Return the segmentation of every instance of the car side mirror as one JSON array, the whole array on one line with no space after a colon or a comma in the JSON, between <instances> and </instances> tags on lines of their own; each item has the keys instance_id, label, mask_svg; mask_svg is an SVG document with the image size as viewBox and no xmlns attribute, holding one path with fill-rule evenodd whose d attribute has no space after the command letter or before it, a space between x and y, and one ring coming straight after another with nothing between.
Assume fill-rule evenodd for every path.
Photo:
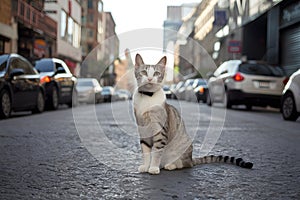
<instances>
[{"instance_id":1,"label":"car side mirror","mask_svg":"<svg viewBox=\"0 0 300 200\"><path fill-rule=\"evenodd\" d=\"M55 74L57 74L66 73L65 69L62 67L58 67Z\"/></svg>"},{"instance_id":2,"label":"car side mirror","mask_svg":"<svg viewBox=\"0 0 300 200\"><path fill-rule=\"evenodd\" d=\"M16 76L19 76L25 74L24 70L19 68L17 68L13 69L10 73L10 78L12 78Z\"/></svg>"}]
</instances>

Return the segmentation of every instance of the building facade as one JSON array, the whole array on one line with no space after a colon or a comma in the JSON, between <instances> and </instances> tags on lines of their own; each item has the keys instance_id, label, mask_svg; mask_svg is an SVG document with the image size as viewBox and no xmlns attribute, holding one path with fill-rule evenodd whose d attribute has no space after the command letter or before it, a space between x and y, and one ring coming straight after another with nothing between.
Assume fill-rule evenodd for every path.
<instances>
[{"instance_id":1,"label":"building facade","mask_svg":"<svg viewBox=\"0 0 300 200\"><path fill-rule=\"evenodd\" d=\"M116 34L115 29L116 25L112 15L111 12L102 12L102 22L103 32L101 39L100 49L102 62L101 63L105 65L105 70L101 77L100 82L103 85L115 85L116 77L115 71L114 68L114 60L119 57L119 39L117 35Z\"/></svg>"},{"instance_id":2,"label":"building facade","mask_svg":"<svg viewBox=\"0 0 300 200\"><path fill-rule=\"evenodd\" d=\"M54 20L57 24L57 38L56 42L57 48L57 52L56 57L57 57L65 61L68 66L70 70L73 74L78 75L80 68L80 64L82 60L82 55L80 43L81 39L81 6L79 0L58 0L56 1L45 1L45 11L50 18Z\"/></svg>"},{"instance_id":3,"label":"building facade","mask_svg":"<svg viewBox=\"0 0 300 200\"><path fill-rule=\"evenodd\" d=\"M300 3L296 0L204 0L197 5L194 13L185 21L179 30L188 30L188 24L193 23L193 31L188 31L184 34L188 36L190 40L196 40L202 48L199 52L198 46L193 42L189 42L187 37L184 44L182 38L177 38L177 42L182 45L178 47L180 55L190 56L194 66L204 72L208 70L212 59L216 66L227 60L236 59L261 60L273 65L277 65L281 66L288 76L300 68L300 59L299 55L300 51ZM191 74L191 70L185 66L182 66L183 73ZM179 65L185 62L178 60Z\"/></svg>"},{"instance_id":4,"label":"building facade","mask_svg":"<svg viewBox=\"0 0 300 200\"><path fill-rule=\"evenodd\" d=\"M0 9L1 9L0 26L1 26L0 33L0 53L17 53L25 57L34 64L35 60L45 57L56 55L57 24L56 22L44 14L44 0L40 1L34 0L30 1L26 0L11 1L5 0L1 2Z\"/></svg>"},{"instance_id":5,"label":"building facade","mask_svg":"<svg viewBox=\"0 0 300 200\"><path fill-rule=\"evenodd\" d=\"M177 32L181 26L182 24L182 7L180 6L168 6L167 9L167 18L164 22L163 26L164 28L163 44L163 48L165 51L168 45L170 41L171 42L175 43L177 39Z\"/></svg>"},{"instance_id":6,"label":"building facade","mask_svg":"<svg viewBox=\"0 0 300 200\"><path fill-rule=\"evenodd\" d=\"M104 33L103 29L102 20L103 4L102 0L82 0L80 1L82 8L82 18L81 37L82 57L83 59L96 47L100 44L102 38Z\"/></svg>"},{"instance_id":7,"label":"building facade","mask_svg":"<svg viewBox=\"0 0 300 200\"><path fill-rule=\"evenodd\" d=\"M12 10L12 4L11 0L2 0L0 6L0 11L1 15L0 20L0 54L9 53L13 52L16 53L17 51L17 44L18 34L16 25L13 23Z\"/></svg>"}]
</instances>

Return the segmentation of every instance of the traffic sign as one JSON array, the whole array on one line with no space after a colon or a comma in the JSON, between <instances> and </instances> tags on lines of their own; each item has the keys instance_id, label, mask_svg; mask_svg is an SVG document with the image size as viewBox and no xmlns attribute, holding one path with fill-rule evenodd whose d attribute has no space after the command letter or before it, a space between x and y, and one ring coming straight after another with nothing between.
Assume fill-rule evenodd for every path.
<instances>
[{"instance_id":1,"label":"traffic sign","mask_svg":"<svg viewBox=\"0 0 300 200\"><path fill-rule=\"evenodd\" d=\"M228 52L231 53L241 53L242 47L241 45L241 41L235 40L230 40L228 46Z\"/></svg>"}]
</instances>

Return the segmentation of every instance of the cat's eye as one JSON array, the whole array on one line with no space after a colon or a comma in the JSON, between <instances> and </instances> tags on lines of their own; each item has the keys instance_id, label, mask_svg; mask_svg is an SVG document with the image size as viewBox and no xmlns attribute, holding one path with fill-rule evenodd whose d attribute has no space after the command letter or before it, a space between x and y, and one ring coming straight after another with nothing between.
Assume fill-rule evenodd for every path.
<instances>
[{"instance_id":1,"label":"cat's eye","mask_svg":"<svg viewBox=\"0 0 300 200\"><path fill-rule=\"evenodd\" d=\"M160 72L156 71L155 73L154 71L154 76L160 76L162 74Z\"/></svg>"},{"instance_id":2,"label":"cat's eye","mask_svg":"<svg viewBox=\"0 0 300 200\"><path fill-rule=\"evenodd\" d=\"M142 75L147 76L147 72L148 71L144 70L139 73Z\"/></svg>"}]
</instances>

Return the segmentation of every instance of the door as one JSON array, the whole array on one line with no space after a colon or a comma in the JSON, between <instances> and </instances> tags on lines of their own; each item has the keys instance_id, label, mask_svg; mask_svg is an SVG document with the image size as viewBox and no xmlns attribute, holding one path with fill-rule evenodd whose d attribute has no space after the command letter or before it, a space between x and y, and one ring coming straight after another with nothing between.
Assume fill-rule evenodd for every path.
<instances>
[{"instance_id":1,"label":"door","mask_svg":"<svg viewBox=\"0 0 300 200\"><path fill-rule=\"evenodd\" d=\"M55 64L56 70L61 67L65 70L65 73L56 73L58 74L54 76L58 83L59 81L60 89L60 101L63 102L70 102L72 98L73 84L73 80L72 78L73 76L65 63L56 62Z\"/></svg>"},{"instance_id":2,"label":"door","mask_svg":"<svg viewBox=\"0 0 300 200\"><path fill-rule=\"evenodd\" d=\"M280 47L281 55L281 65L288 76L289 76L298 69L300 68L300 33L300 25L299 23L294 26L290 28L290 27L282 31L281 36L281 49Z\"/></svg>"},{"instance_id":3,"label":"door","mask_svg":"<svg viewBox=\"0 0 300 200\"><path fill-rule=\"evenodd\" d=\"M22 71L22 74L11 77L11 84L14 96L13 99L13 106L18 109L19 108L27 108L36 105L37 95L37 94L39 90L39 78L38 76L33 69L33 68L29 62L24 59L20 57L13 57L10 61L9 67L9 71L10 75L13 71L17 70Z\"/></svg>"}]
</instances>

